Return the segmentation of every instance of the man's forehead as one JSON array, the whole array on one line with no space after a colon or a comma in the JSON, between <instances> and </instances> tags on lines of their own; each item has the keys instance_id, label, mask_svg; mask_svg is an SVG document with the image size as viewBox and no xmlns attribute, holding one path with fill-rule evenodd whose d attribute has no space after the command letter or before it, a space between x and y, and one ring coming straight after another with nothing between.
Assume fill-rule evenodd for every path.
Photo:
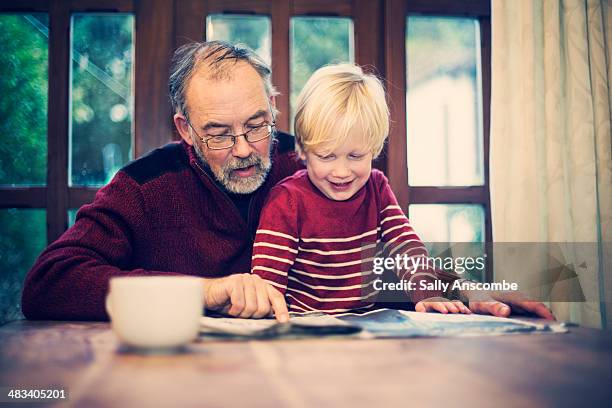
<instances>
[{"instance_id":1,"label":"man's forehead","mask_svg":"<svg viewBox=\"0 0 612 408\"><path fill-rule=\"evenodd\" d=\"M248 63L244 61L228 60L211 64L206 61L202 61L196 65L191 79L198 78L213 82L229 82L239 78L245 78L261 83L262 87L264 86L263 80L254 68Z\"/></svg>"},{"instance_id":2,"label":"man's forehead","mask_svg":"<svg viewBox=\"0 0 612 408\"><path fill-rule=\"evenodd\" d=\"M208 69L203 66L195 72L188 84L187 93L187 108L190 113L198 116L200 121L216 120L225 123L232 121L246 120L260 110L269 110L268 99L262 79L256 71L249 64L242 62L234 63L223 75L212 75Z\"/></svg>"}]
</instances>

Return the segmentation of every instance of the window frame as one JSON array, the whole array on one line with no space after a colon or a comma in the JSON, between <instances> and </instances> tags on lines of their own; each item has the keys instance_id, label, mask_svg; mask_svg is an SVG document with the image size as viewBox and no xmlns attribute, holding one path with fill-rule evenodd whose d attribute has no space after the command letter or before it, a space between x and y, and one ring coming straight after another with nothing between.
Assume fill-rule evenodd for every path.
<instances>
[{"instance_id":1,"label":"window frame","mask_svg":"<svg viewBox=\"0 0 612 408\"><path fill-rule=\"evenodd\" d=\"M68 210L93 201L98 187L70 187L68 178L69 142L69 118L70 21L72 12L111 12L133 13L135 17L134 100L134 158L170 141L180 139L174 128L166 86L172 53L175 48L191 40L205 39L205 21L208 14L263 14L271 17L273 82L281 93L277 98L277 107L283 114L278 119L278 129L289 131L290 61L290 19L294 16L332 16L353 18L355 62L383 78L387 86L392 125L387 145L374 166L385 172L402 208L408 213L408 204L477 204L483 206L485 214L485 242L492 242L489 172L489 157L491 22L490 0L340 0L332 2L315 0L23 0L16 4L11 0L0 0L0 13L46 12L49 16L48 161L46 186L0 186L0 208L43 208L47 210L47 241L52 242L68 228ZM480 24L482 73L484 186L443 187L427 186L411 187L408 182L406 143L406 91L405 26L408 13L448 16L469 16L479 18ZM492 257L488 257L487 280L492 278Z\"/></svg>"},{"instance_id":2,"label":"window frame","mask_svg":"<svg viewBox=\"0 0 612 408\"><path fill-rule=\"evenodd\" d=\"M387 159L390 164L387 168L387 176L400 205L409 216L409 204L473 204L482 205L484 212L485 243L492 242L492 231L489 178L489 152L491 76L491 9L489 0L467 0L460 2L449 0L385 0L385 33L384 37L385 49L385 76L389 85L387 90L390 103L390 112L392 127L387 148ZM457 186L450 187L428 186L410 186L408 178L407 157L406 94L406 52L405 48L406 20L408 15L418 14L453 17L470 17L477 18L480 24L481 70L482 75L483 145L484 183L480 186ZM485 280L490 282L493 277L492 256L488 256Z\"/></svg>"},{"instance_id":3,"label":"window frame","mask_svg":"<svg viewBox=\"0 0 612 408\"><path fill-rule=\"evenodd\" d=\"M137 157L171 140L171 123L167 121L170 111L165 84L167 80L173 43L172 31L172 3L164 0L23 0L18 3L8 0L0 0L0 13L48 13L49 31L48 54L49 58L48 91L47 177L45 186L0 186L0 208L34 208L47 209L47 242L53 242L68 228L68 211L93 201L99 187L70 186L68 173L70 112L70 50L71 14L76 13L132 13L135 19L134 70L134 131L133 136L134 156ZM150 83L159 83L160 87L150 87Z\"/></svg>"},{"instance_id":4,"label":"window frame","mask_svg":"<svg viewBox=\"0 0 612 408\"><path fill-rule=\"evenodd\" d=\"M271 45L272 53L272 81L280 93L276 98L277 108L281 113L277 120L277 128L288 133L290 126L289 122L290 110L290 19L295 16L348 17L353 19L355 60L357 64L364 66L366 70L383 76L383 49L378 46L382 38L382 22L383 0L340 0L331 2L306 0L175 0L175 21L181 21L181 24L175 24L175 47L180 46L190 39L205 39L205 27L204 22L209 14L257 14L270 16L272 31ZM383 159L376 162L376 167L384 169L387 162ZM286 64L279 64L274 61L286 61Z\"/></svg>"}]
</instances>

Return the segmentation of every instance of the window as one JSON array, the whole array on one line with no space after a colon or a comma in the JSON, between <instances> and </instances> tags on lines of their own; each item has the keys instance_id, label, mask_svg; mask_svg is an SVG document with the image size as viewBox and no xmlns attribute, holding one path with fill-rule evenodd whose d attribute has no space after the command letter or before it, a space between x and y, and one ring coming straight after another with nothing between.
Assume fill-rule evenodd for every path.
<instances>
[{"instance_id":1,"label":"window","mask_svg":"<svg viewBox=\"0 0 612 408\"><path fill-rule=\"evenodd\" d=\"M72 63L71 67L70 122L69 186L101 186L109 182L117 171L132 159L133 118L133 99L132 76L134 19L132 15L115 13L111 14L77 13L72 16L71 55Z\"/></svg>"},{"instance_id":2,"label":"window","mask_svg":"<svg viewBox=\"0 0 612 408\"><path fill-rule=\"evenodd\" d=\"M171 8L164 0L150 0L146 8L129 0L118 0L57 2L33 0L24 0L19 2L0 2L0 65L8 68L0 79L0 176L0 323L20 317L20 296L23 279L36 258L47 244L55 239L67 228L69 211L91 201L99 187L107 183L116 171L135 156L172 138L167 125L169 113L167 95L163 85L167 79L168 56L172 49L171 34L166 23L172 19ZM147 80L135 84L134 55L148 62L140 65L140 76ZM134 40L135 22L139 18L141 23L139 47ZM149 84L162 76L161 88L152 89ZM139 112L134 109L136 95L140 101Z\"/></svg>"},{"instance_id":3,"label":"window","mask_svg":"<svg viewBox=\"0 0 612 408\"><path fill-rule=\"evenodd\" d=\"M41 209L12 209L0 209L0 227L2 231L0 235L0 270L2 274L0 280L0 324L20 318L21 290L24 278L27 272L46 245L46 211Z\"/></svg>"},{"instance_id":4,"label":"window","mask_svg":"<svg viewBox=\"0 0 612 408\"><path fill-rule=\"evenodd\" d=\"M474 258L482 256L484 252L485 230L485 214L482 205L460 204L411 204L409 208L411 224L423 240L433 256L439 256L450 251L455 258L468 256ZM483 270L473 269L465 278L482 281L486 278Z\"/></svg>"},{"instance_id":5,"label":"window","mask_svg":"<svg viewBox=\"0 0 612 408\"><path fill-rule=\"evenodd\" d=\"M346 62L354 62L354 45L353 34L354 30L352 19L339 17L308 17L298 16L292 18L290 24L290 39L291 43L290 54L291 77L290 104L291 111L290 122L290 128L293 129L293 120L295 112L297 98L306 82L317 69L328 64Z\"/></svg>"},{"instance_id":6,"label":"window","mask_svg":"<svg viewBox=\"0 0 612 408\"><path fill-rule=\"evenodd\" d=\"M279 115L276 119L278 130L291 131L292 114L295 98L312 72L325 64L346 61L354 61L380 74L383 52L379 44L383 9L380 2L367 0L340 0L329 2L302 0L275 1L271 0L222 1L214 0L204 2L197 0L184 0L176 4L174 20L182 23L175 27L175 47L192 39L217 39L243 42L259 52L266 59L269 54L273 72L272 81L281 94L276 98ZM379 167L384 167L384 161L380 161Z\"/></svg>"},{"instance_id":7,"label":"window","mask_svg":"<svg viewBox=\"0 0 612 408\"><path fill-rule=\"evenodd\" d=\"M241 43L250 47L269 64L271 64L271 26L269 16L249 15L236 15L212 14L207 17L206 22L206 38L210 40L222 40L234 43Z\"/></svg>"},{"instance_id":8,"label":"window","mask_svg":"<svg viewBox=\"0 0 612 408\"><path fill-rule=\"evenodd\" d=\"M43 13L34 14L0 14L0 66L7 68L0 77L0 94L4 96L0 101L0 135L11 135L11 137L3 137L0 147L0 184L15 186L44 186L46 182L47 156L47 137L48 51L48 15ZM22 102L15 106L14 101Z\"/></svg>"},{"instance_id":9,"label":"window","mask_svg":"<svg viewBox=\"0 0 612 408\"><path fill-rule=\"evenodd\" d=\"M428 242L435 255L445 251L457 251L456 242L474 242L474 245L459 245L462 251L467 247L477 257L484 252L484 242L491 242L490 208L488 178L488 139L490 76L490 5L487 1L461 2L451 4L444 2L391 0L385 3L387 20L385 35L387 42L386 71L394 128L389 140L387 173L402 208L407 209L409 217L424 241ZM488 256L486 273L468 277L479 280L490 280L492 276L492 260Z\"/></svg>"},{"instance_id":10,"label":"window","mask_svg":"<svg viewBox=\"0 0 612 408\"><path fill-rule=\"evenodd\" d=\"M407 126L408 177L410 186L449 186L482 185L484 181L482 145L482 116L479 23L475 18L444 17L409 15L406 22Z\"/></svg>"},{"instance_id":11,"label":"window","mask_svg":"<svg viewBox=\"0 0 612 408\"><path fill-rule=\"evenodd\" d=\"M490 76L490 1L484 0L457 2L442 0L339 0L326 2L310 0L185 0L170 2L163 0L74 0L70 1L24 0L17 2L0 0L0 65L11 68L0 79L0 100L0 223L2 241L0 260L19 255L20 267L3 266L3 270L17 270L18 282L31 265L33 254L64 232L79 206L92 201L96 192L122 165L179 136L174 134L167 92L168 70L173 49L191 39L221 39L244 42L272 63L273 82L279 91L277 127L290 132L295 98L311 73L324 64L351 60L382 77L387 87L391 111L391 132L385 152L375 164L386 173L400 203L426 240L491 240L488 169L488 139ZM31 238L31 246L23 241L23 236ZM0 283L11 281L5 275Z\"/></svg>"},{"instance_id":12,"label":"window","mask_svg":"<svg viewBox=\"0 0 612 408\"><path fill-rule=\"evenodd\" d=\"M48 80L48 15L44 13L26 14L0 14L0 66L9 68L0 75L0 127L0 184L3 190L12 190L27 194L30 189L41 191L47 183L47 116ZM17 202L7 202L0 212L0 270L2 274L0 281L0 324L20 317L21 286L27 272L38 255L46 245L46 213L44 209L20 209Z\"/></svg>"}]
</instances>

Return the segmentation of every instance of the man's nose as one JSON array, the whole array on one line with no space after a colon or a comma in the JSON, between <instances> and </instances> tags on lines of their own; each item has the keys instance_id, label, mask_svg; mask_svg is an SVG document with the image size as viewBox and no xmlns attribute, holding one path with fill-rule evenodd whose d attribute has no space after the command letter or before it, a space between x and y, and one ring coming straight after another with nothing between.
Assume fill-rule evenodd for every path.
<instances>
[{"instance_id":1,"label":"man's nose","mask_svg":"<svg viewBox=\"0 0 612 408\"><path fill-rule=\"evenodd\" d=\"M253 149L244 136L238 136L235 141L235 143L232 149L232 152L235 157L246 158L252 153Z\"/></svg>"}]
</instances>

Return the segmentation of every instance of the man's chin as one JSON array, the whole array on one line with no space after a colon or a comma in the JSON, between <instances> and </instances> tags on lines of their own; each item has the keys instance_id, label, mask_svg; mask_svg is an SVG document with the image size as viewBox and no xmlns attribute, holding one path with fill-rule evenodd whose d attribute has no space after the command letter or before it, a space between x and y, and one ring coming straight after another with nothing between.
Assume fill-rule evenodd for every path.
<instances>
[{"instance_id":1,"label":"man's chin","mask_svg":"<svg viewBox=\"0 0 612 408\"><path fill-rule=\"evenodd\" d=\"M249 194L255 192L264 183L266 175L257 174L248 177L232 176L228 182L224 183L225 188L229 191L236 194Z\"/></svg>"}]
</instances>

